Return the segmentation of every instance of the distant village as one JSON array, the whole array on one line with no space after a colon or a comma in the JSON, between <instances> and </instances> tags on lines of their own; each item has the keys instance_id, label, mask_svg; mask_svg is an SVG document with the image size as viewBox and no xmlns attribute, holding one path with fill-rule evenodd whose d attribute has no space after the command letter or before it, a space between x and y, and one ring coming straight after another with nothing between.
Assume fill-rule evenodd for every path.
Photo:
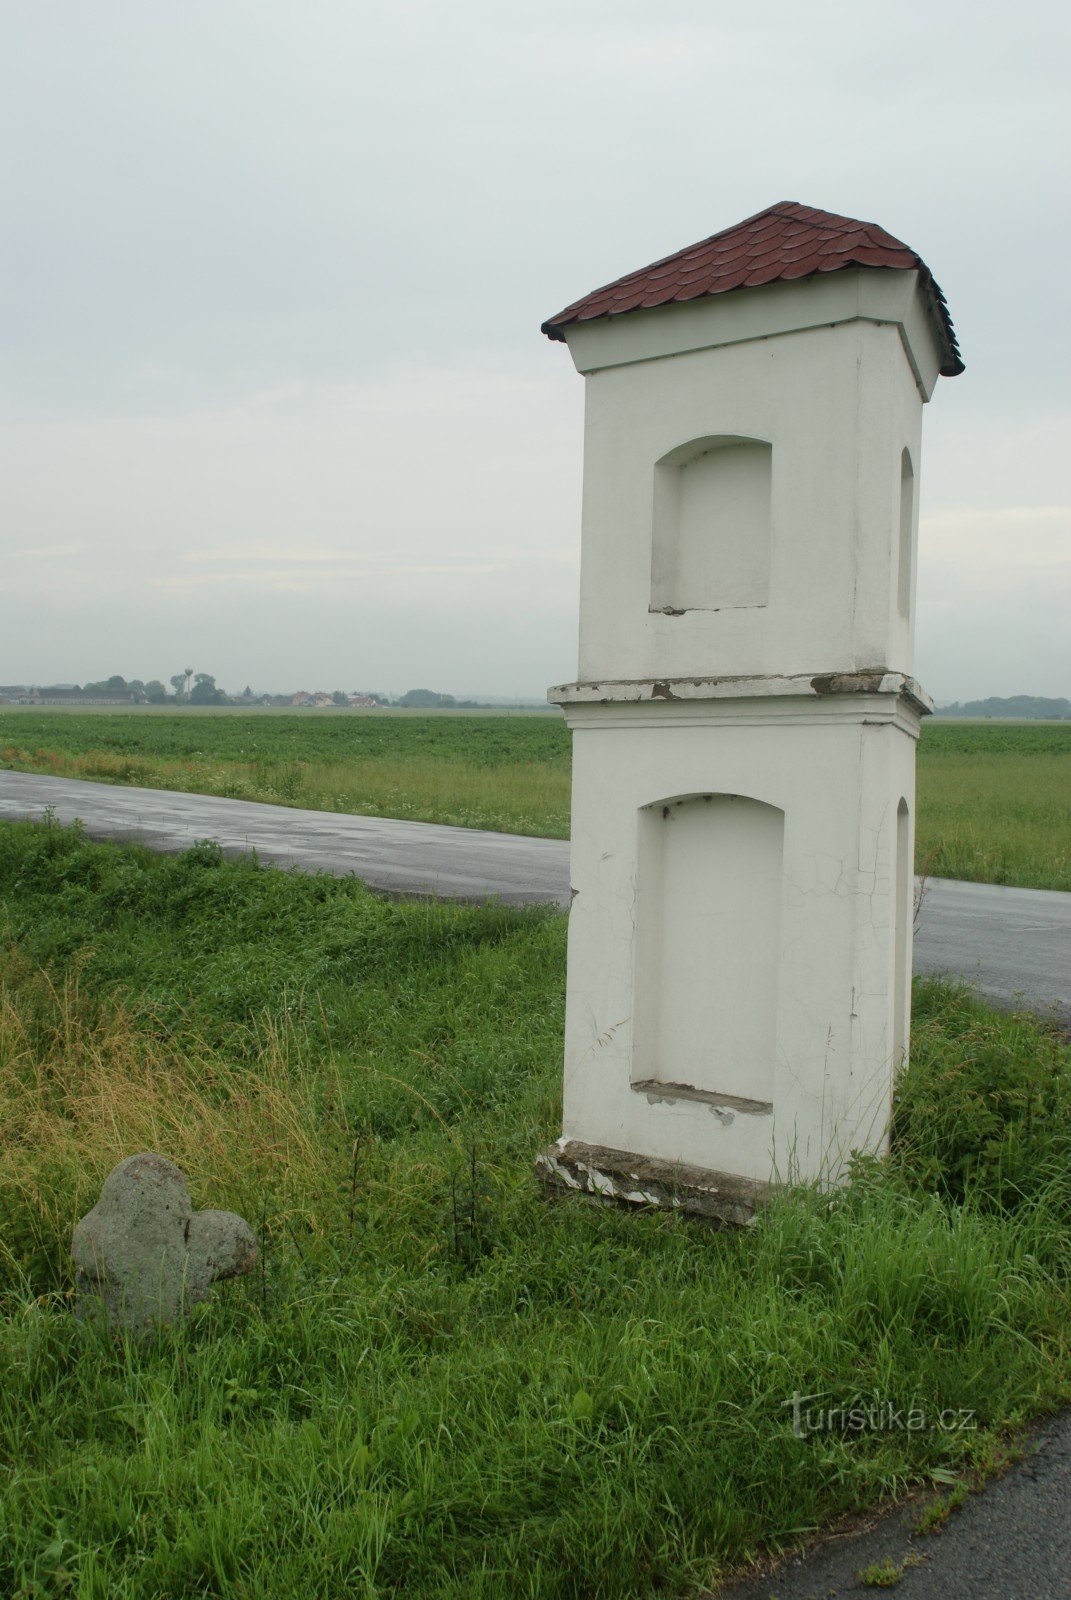
<instances>
[{"instance_id":1,"label":"distant village","mask_svg":"<svg viewBox=\"0 0 1071 1600\"><path fill-rule=\"evenodd\" d=\"M257 693L248 685L239 694L229 694L218 686L213 675L190 669L172 676L167 686L160 680L128 680L117 674L99 682L49 684L0 684L0 705L122 707L136 705L174 708L217 706L317 709L370 709L391 707L409 709L475 709L521 707L543 707L543 702L505 699L469 700L427 689L412 689L397 697L382 692L302 689L279 694Z\"/></svg>"}]
</instances>

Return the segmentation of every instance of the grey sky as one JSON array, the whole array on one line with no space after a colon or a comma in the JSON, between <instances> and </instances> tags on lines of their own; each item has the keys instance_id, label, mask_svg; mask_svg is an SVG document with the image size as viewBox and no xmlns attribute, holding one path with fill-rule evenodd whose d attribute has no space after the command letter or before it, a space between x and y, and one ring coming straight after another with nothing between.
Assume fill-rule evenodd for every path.
<instances>
[{"instance_id":1,"label":"grey sky","mask_svg":"<svg viewBox=\"0 0 1071 1600\"><path fill-rule=\"evenodd\" d=\"M947 293L968 367L961 379L940 381L924 433L917 673L939 699L1012 692L1071 694L1071 426L1068 401L1068 9L1045 4L887 7L659 3L376 3L372 0L146 0L2 4L3 286L0 681L163 676L192 663L230 687L410 687L529 694L574 675L583 385L564 350L539 335L539 321L588 289L786 197L877 221L920 251Z\"/></svg>"}]
</instances>

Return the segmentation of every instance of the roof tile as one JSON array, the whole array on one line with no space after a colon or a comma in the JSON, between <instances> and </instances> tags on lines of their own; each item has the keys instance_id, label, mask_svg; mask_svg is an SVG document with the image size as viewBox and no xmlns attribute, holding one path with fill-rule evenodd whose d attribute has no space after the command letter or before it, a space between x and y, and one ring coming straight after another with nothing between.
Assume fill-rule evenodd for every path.
<instances>
[{"instance_id":1,"label":"roof tile","mask_svg":"<svg viewBox=\"0 0 1071 1600\"><path fill-rule=\"evenodd\" d=\"M812 252L786 264L780 276L782 281L791 281L811 274L819 270L820 264L823 258L820 253L813 253L813 245Z\"/></svg>"},{"instance_id":2,"label":"roof tile","mask_svg":"<svg viewBox=\"0 0 1071 1600\"><path fill-rule=\"evenodd\" d=\"M674 303L682 303L701 297L710 291L700 282L692 285L685 284L681 286L673 297Z\"/></svg>"},{"instance_id":3,"label":"roof tile","mask_svg":"<svg viewBox=\"0 0 1071 1600\"><path fill-rule=\"evenodd\" d=\"M783 276L783 265L777 261L769 261L765 264L757 266L745 279L743 286L748 287L760 286L777 280Z\"/></svg>"},{"instance_id":4,"label":"roof tile","mask_svg":"<svg viewBox=\"0 0 1071 1600\"><path fill-rule=\"evenodd\" d=\"M946 300L922 259L912 249L879 226L791 202L780 202L725 230L625 276L583 297L541 326L551 339L563 340L567 326L605 316L615 316L781 281L794 281L810 275L855 267L918 271L943 345L942 375L953 376L964 370Z\"/></svg>"}]
</instances>

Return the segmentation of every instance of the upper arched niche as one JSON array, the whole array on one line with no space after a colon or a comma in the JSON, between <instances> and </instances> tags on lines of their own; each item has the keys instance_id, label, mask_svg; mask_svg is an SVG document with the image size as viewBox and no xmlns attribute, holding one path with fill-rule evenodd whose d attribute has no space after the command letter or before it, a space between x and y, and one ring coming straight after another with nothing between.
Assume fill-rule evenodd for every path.
<instances>
[{"instance_id":1,"label":"upper arched niche","mask_svg":"<svg viewBox=\"0 0 1071 1600\"><path fill-rule=\"evenodd\" d=\"M733 436L708 436L691 440L664 455L655 465L650 610L671 614L685 611L767 606L770 594L772 447L767 441Z\"/></svg>"}]
</instances>

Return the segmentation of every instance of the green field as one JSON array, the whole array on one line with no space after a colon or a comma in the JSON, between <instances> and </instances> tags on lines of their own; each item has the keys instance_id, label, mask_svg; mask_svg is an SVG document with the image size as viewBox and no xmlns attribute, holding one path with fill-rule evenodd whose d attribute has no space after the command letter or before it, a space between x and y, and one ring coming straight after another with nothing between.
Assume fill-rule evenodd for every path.
<instances>
[{"instance_id":1,"label":"green field","mask_svg":"<svg viewBox=\"0 0 1071 1600\"><path fill-rule=\"evenodd\" d=\"M342 1600L633 1600L696 1596L725 1568L916 1483L953 1486L1006 1460L1005 1428L1071 1397L1071 1060L1066 1046L1032 1018L994 1015L954 989L918 988L911 1069L898 1090L893 1156L864 1164L837 1199L798 1191L747 1232L716 1233L668 1214L634 1214L542 1196L531 1173L534 1150L558 1133L565 920L553 915L378 900L353 881L289 874L223 860L207 845L175 858L83 841L76 829L0 824L0 1595L108 1600ZM69 1230L120 1156L157 1148L184 1165L197 1203L243 1211L264 1243L262 1272L229 1285L184 1328L143 1347L108 1341L70 1316ZM793 1435L786 1403L794 1392L971 1416L971 1427Z\"/></svg>"},{"instance_id":2,"label":"green field","mask_svg":"<svg viewBox=\"0 0 1071 1600\"><path fill-rule=\"evenodd\" d=\"M917 767L916 867L920 872L934 876L1047 889L1071 890L1071 723L973 723L932 720L923 724Z\"/></svg>"},{"instance_id":3,"label":"green field","mask_svg":"<svg viewBox=\"0 0 1071 1600\"><path fill-rule=\"evenodd\" d=\"M330 714L33 711L0 711L0 766L353 813L388 816L565 838L569 828L569 732L558 715ZM972 723L926 721L919 747L916 867L928 875L1071 891L1071 723Z\"/></svg>"}]
</instances>

